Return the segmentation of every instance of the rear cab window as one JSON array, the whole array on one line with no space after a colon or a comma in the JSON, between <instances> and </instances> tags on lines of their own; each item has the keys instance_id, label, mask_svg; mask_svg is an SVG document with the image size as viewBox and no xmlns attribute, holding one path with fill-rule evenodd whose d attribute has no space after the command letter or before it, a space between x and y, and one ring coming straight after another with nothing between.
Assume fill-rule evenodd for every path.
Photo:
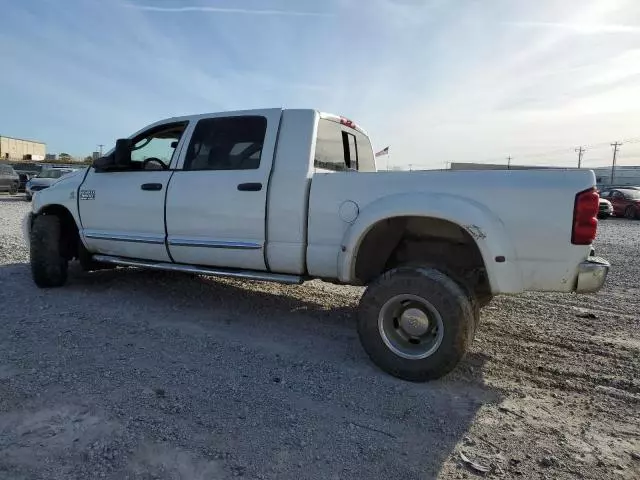
<instances>
[{"instance_id":1,"label":"rear cab window","mask_svg":"<svg viewBox=\"0 0 640 480\"><path fill-rule=\"evenodd\" d=\"M366 134L361 131L350 121L341 121L339 117L333 117L327 118L321 117L318 124L314 165L316 171L323 172L357 171L370 172L375 171L375 162L371 143Z\"/></svg>"}]
</instances>

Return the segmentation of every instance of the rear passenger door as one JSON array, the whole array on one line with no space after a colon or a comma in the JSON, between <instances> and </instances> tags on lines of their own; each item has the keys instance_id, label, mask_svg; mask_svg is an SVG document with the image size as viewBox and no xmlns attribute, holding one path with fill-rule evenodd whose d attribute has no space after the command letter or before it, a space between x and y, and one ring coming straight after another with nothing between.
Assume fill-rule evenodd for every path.
<instances>
[{"instance_id":1,"label":"rear passenger door","mask_svg":"<svg viewBox=\"0 0 640 480\"><path fill-rule=\"evenodd\" d=\"M266 270L264 250L267 239L265 226L268 185L275 150L277 134L282 111L278 109L215 114L198 117L187 149L169 184L166 207L166 223L169 249L172 259L178 263L260 270Z\"/></svg>"}]
</instances>

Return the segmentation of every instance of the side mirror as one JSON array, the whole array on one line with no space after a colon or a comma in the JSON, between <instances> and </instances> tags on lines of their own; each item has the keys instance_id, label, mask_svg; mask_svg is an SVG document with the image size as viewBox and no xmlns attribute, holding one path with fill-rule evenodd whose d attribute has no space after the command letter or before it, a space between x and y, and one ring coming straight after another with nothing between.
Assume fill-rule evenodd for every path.
<instances>
[{"instance_id":1,"label":"side mirror","mask_svg":"<svg viewBox=\"0 0 640 480\"><path fill-rule=\"evenodd\" d=\"M94 160L92 164L96 171L103 171L114 165L113 156L114 155L108 155L110 156L101 157Z\"/></svg>"},{"instance_id":2,"label":"side mirror","mask_svg":"<svg viewBox=\"0 0 640 480\"><path fill-rule=\"evenodd\" d=\"M128 167L131 163L131 153L132 143L130 139L117 139L115 149L113 154L114 156L114 162L115 166L120 167Z\"/></svg>"}]
</instances>

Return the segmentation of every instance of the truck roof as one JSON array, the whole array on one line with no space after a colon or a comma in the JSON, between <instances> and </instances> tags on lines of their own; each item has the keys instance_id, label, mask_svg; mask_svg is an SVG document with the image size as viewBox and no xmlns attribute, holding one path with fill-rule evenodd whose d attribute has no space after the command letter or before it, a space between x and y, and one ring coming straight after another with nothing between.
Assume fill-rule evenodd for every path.
<instances>
[{"instance_id":1,"label":"truck roof","mask_svg":"<svg viewBox=\"0 0 640 480\"><path fill-rule=\"evenodd\" d=\"M144 127L145 130L157 124L161 124L169 122L176 122L194 120L212 115L227 114L234 116L243 115L262 115L266 112L277 110L282 111L294 110L299 111L312 111L317 113L321 118L337 122L359 131L365 135L369 136L366 131L350 119L337 115L320 111L315 109L291 109L279 108L275 108L236 110L211 112L195 114L173 117L169 117L155 122Z\"/></svg>"}]
</instances>

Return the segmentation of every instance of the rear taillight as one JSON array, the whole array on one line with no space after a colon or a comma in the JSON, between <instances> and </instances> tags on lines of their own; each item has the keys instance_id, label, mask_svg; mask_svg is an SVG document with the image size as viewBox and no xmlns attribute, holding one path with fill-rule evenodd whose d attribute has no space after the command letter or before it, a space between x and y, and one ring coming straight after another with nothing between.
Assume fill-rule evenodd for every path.
<instances>
[{"instance_id":1,"label":"rear taillight","mask_svg":"<svg viewBox=\"0 0 640 480\"><path fill-rule=\"evenodd\" d=\"M597 216L599 205L599 196L595 189L595 187L577 194L575 199L573 221L572 237L571 242L575 245L590 245L596 237L597 227L598 223Z\"/></svg>"}]
</instances>

